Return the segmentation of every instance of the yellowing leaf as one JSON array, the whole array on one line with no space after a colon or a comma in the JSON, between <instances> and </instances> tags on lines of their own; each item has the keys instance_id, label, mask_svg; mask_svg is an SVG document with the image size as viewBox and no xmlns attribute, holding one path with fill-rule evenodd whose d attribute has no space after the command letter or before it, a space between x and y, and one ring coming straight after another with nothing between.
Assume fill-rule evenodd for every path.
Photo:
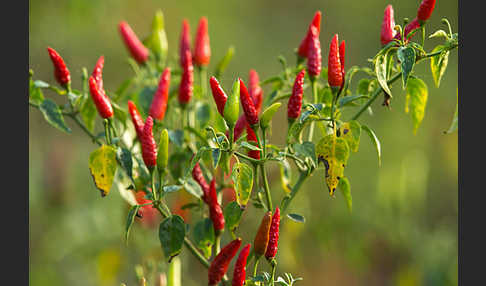
<instances>
[{"instance_id":1,"label":"yellowing leaf","mask_svg":"<svg viewBox=\"0 0 486 286\"><path fill-rule=\"evenodd\" d=\"M241 207L245 207L251 195L253 184L253 169L249 166L243 163L238 163L234 165L231 175L233 180L236 193L237 202Z\"/></svg>"},{"instance_id":2,"label":"yellowing leaf","mask_svg":"<svg viewBox=\"0 0 486 286\"><path fill-rule=\"evenodd\" d=\"M280 179L282 187L286 194L290 193L291 191L290 179L291 177L291 169L290 165L287 160L283 160L279 166L280 166Z\"/></svg>"},{"instance_id":3,"label":"yellowing leaf","mask_svg":"<svg viewBox=\"0 0 486 286\"><path fill-rule=\"evenodd\" d=\"M348 144L345 139L337 137L335 134L331 134L324 137L320 140L316 146L316 153L318 160L323 162L327 171L325 176L330 195L333 196L335 190L339 183L339 181L344 175L344 169L348 159L349 155L349 148Z\"/></svg>"},{"instance_id":4,"label":"yellowing leaf","mask_svg":"<svg viewBox=\"0 0 486 286\"><path fill-rule=\"evenodd\" d=\"M344 123L340 129L341 137L346 140L351 150L351 151L356 152L358 151L359 147L361 131L361 126L357 121L353 120L352 121Z\"/></svg>"},{"instance_id":5,"label":"yellowing leaf","mask_svg":"<svg viewBox=\"0 0 486 286\"><path fill-rule=\"evenodd\" d=\"M448 64L448 61L449 51L448 51L440 53L440 54L431 58L431 60L430 65L434 81L436 87L439 87L441 79L443 75L444 74ZM438 45L432 50L432 54L443 49L445 47L442 45Z\"/></svg>"},{"instance_id":6,"label":"yellowing leaf","mask_svg":"<svg viewBox=\"0 0 486 286\"><path fill-rule=\"evenodd\" d=\"M421 80L417 78L410 78L407 85L406 92L406 100L405 111L407 114L410 110L414 126L414 134L416 131L420 125L424 117L425 111L428 95L428 90L426 84Z\"/></svg>"},{"instance_id":7,"label":"yellowing leaf","mask_svg":"<svg viewBox=\"0 0 486 286\"><path fill-rule=\"evenodd\" d=\"M114 176L117 168L116 154L116 150L113 146L102 145L101 147L91 153L89 160L89 168L92 176L94 180L96 186L101 192L102 197L106 196L109 192L111 188L112 184L114 180Z\"/></svg>"}]
</instances>

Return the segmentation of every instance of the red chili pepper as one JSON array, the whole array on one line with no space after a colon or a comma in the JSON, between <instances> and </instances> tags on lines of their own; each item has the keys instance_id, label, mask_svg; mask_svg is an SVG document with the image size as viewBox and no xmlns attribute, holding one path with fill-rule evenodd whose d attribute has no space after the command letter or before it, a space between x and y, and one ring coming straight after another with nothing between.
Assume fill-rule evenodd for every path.
<instances>
[{"instance_id":1,"label":"red chili pepper","mask_svg":"<svg viewBox=\"0 0 486 286\"><path fill-rule=\"evenodd\" d=\"M303 88L304 83L305 69L302 69L297 75L294 82L292 93L291 97L289 99L287 108L288 110L287 115L290 120L298 118L300 116L303 96L304 89Z\"/></svg>"},{"instance_id":2,"label":"red chili pepper","mask_svg":"<svg viewBox=\"0 0 486 286\"><path fill-rule=\"evenodd\" d=\"M257 139L256 135L254 131L248 123L246 127L247 135L247 142L252 142L257 143ZM255 159L259 160L260 158L260 151L256 150L249 150L248 152L248 156Z\"/></svg>"},{"instance_id":3,"label":"red chili pepper","mask_svg":"<svg viewBox=\"0 0 486 286\"><path fill-rule=\"evenodd\" d=\"M218 284L221 280L226 272L231 261L238 251L241 245L241 238L237 238L229 243L223 248L221 250L211 263L208 270L208 274L209 286L213 286Z\"/></svg>"},{"instance_id":4,"label":"red chili pepper","mask_svg":"<svg viewBox=\"0 0 486 286\"><path fill-rule=\"evenodd\" d=\"M424 22L428 20L430 17L435 7L436 1L437 0L423 0L420 5L417 12L417 18L422 21Z\"/></svg>"},{"instance_id":5,"label":"red chili pepper","mask_svg":"<svg viewBox=\"0 0 486 286\"><path fill-rule=\"evenodd\" d=\"M416 29L420 28L421 25L419 20L416 18L415 17L412 21L405 26L404 33L406 40L406 42L410 41L413 36L415 35ZM399 40L401 39L401 35L398 33L397 33L394 38Z\"/></svg>"},{"instance_id":6,"label":"red chili pepper","mask_svg":"<svg viewBox=\"0 0 486 286\"><path fill-rule=\"evenodd\" d=\"M340 86L344 85L345 75L345 66L344 68L345 60L345 41L343 40L340 45L339 48L339 53L341 66L341 70L343 81L342 85Z\"/></svg>"},{"instance_id":7,"label":"red chili pepper","mask_svg":"<svg viewBox=\"0 0 486 286\"><path fill-rule=\"evenodd\" d=\"M210 218L213 223L213 227L216 235L219 235L224 229L225 222L223 212L221 207L219 203L218 203L216 191L215 179L213 177L213 179L210 184L209 191L209 204Z\"/></svg>"},{"instance_id":8,"label":"red chili pepper","mask_svg":"<svg viewBox=\"0 0 486 286\"><path fill-rule=\"evenodd\" d=\"M228 97L227 96L217 80L213 75L210 79L210 84L214 100L217 106L217 109L221 116L223 116L224 108L225 105Z\"/></svg>"},{"instance_id":9,"label":"red chili pepper","mask_svg":"<svg viewBox=\"0 0 486 286\"><path fill-rule=\"evenodd\" d=\"M119 23L119 30L121 34L123 40L127 48L134 59L140 64L142 64L148 60L149 51L143 44L136 35L127 22L123 21Z\"/></svg>"},{"instance_id":10,"label":"red chili pepper","mask_svg":"<svg viewBox=\"0 0 486 286\"><path fill-rule=\"evenodd\" d=\"M262 255L265 254L268 243L269 237L269 232L271 223L272 213L273 212L269 211L267 212L266 212L262 220L257 233L255 237L253 245L254 245L254 252L257 258L258 257Z\"/></svg>"},{"instance_id":11,"label":"red chili pepper","mask_svg":"<svg viewBox=\"0 0 486 286\"><path fill-rule=\"evenodd\" d=\"M233 275L232 286L243 286L245 282L246 274L246 269L247 259L250 251L251 245L252 244L247 244L240 252L234 267L234 271Z\"/></svg>"},{"instance_id":12,"label":"red chili pepper","mask_svg":"<svg viewBox=\"0 0 486 286\"><path fill-rule=\"evenodd\" d=\"M194 63L198 66L205 66L209 65L211 53L210 48L208 30L208 23L206 17L201 17L199 23L195 40L194 55Z\"/></svg>"},{"instance_id":13,"label":"red chili pepper","mask_svg":"<svg viewBox=\"0 0 486 286\"><path fill-rule=\"evenodd\" d=\"M144 122L136 106L133 102L134 101L129 100L128 103L128 108L135 130L139 139L139 141L142 136L143 132Z\"/></svg>"},{"instance_id":14,"label":"red chili pepper","mask_svg":"<svg viewBox=\"0 0 486 286\"><path fill-rule=\"evenodd\" d=\"M311 77L318 77L321 71L322 60L321 55L321 50L319 38L319 33L315 27L311 27L311 36L309 41L308 52L307 66L308 72Z\"/></svg>"},{"instance_id":15,"label":"red chili pepper","mask_svg":"<svg viewBox=\"0 0 486 286\"><path fill-rule=\"evenodd\" d=\"M153 125L153 118L150 116L148 116L144 125L141 138L140 139L142 147L142 156L145 164L150 171L156 166L157 154L157 148L156 143L154 139L152 131Z\"/></svg>"},{"instance_id":16,"label":"red chili pepper","mask_svg":"<svg viewBox=\"0 0 486 286\"><path fill-rule=\"evenodd\" d=\"M94 78L97 84L99 89L103 89L103 84L102 73L104 65L104 56L100 56L100 57L98 60L92 73L92 75Z\"/></svg>"},{"instance_id":17,"label":"red chili pepper","mask_svg":"<svg viewBox=\"0 0 486 286\"><path fill-rule=\"evenodd\" d=\"M272 220L269 233L269 239L266 251L265 256L268 260L270 260L276 256L277 251L278 247L279 231L280 215L280 211L278 207L277 207L274 214L272 218Z\"/></svg>"},{"instance_id":18,"label":"red chili pepper","mask_svg":"<svg viewBox=\"0 0 486 286\"><path fill-rule=\"evenodd\" d=\"M257 72L255 70L251 69L249 72L249 93L252 99L254 104L257 111L257 113L259 113L261 109L263 98L263 91L259 84L259 76Z\"/></svg>"},{"instance_id":19,"label":"red chili pepper","mask_svg":"<svg viewBox=\"0 0 486 286\"><path fill-rule=\"evenodd\" d=\"M321 17L321 13L320 11L316 11L313 18L312 22L310 24L306 35L299 46L298 51L298 55L303 58L306 58L308 55L308 49L311 37L312 36L311 27L315 27L317 29L317 33L319 36L320 30Z\"/></svg>"},{"instance_id":20,"label":"red chili pepper","mask_svg":"<svg viewBox=\"0 0 486 286\"><path fill-rule=\"evenodd\" d=\"M241 136L247 125L246 117L244 114L240 116L235 125L234 130L234 141L235 141Z\"/></svg>"},{"instance_id":21,"label":"red chili pepper","mask_svg":"<svg viewBox=\"0 0 486 286\"><path fill-rule=\"evenodd\" d=\"M109 99L105 94L104 90L99 88L94 77L90 75L89 82L90 94L97 109L99 114L102 118L109 118L113 116L113 109L112 107Z\"/></svg>"},{"instance_id":22,"label":"red chili pepper","mask_svg":"<svg viewBox=\"0 0 486 286\"><path fill-rule=\"evenodd\" d=\"M239 79L240 83L240 101L242 105L246 119L246 120L250 125L254 125L258 124L259 118L258 119L258 114L252 99L251 98L246 87L241 79Z\"/></svg>"},{"instance_id":23,"label":"red chili pepper","mask_svg":"<svg viewBox=\"0 0 486 286\"><path fill-rule=\"evenodd\" d=\"M207 183L203 175L203 174L198 161L194 167L192 171L192 176L195 181L199 184L203 192L202 200L209 205L210 203L209 199L210 187Z\"/></svg>"},{"instance_id":24,"label":"red chili pepper","mask_svg":"<svg viewBox=\"0 0 486 286\"><path fill-rule=\"evenodd\" d=\"M193 68L192 61L190 53L190 51L186 51L185 54L185 63L183 66L183 70L179 88L179 103L184 106L184 105L188 104L191 99L193 92L193 80L194 82L193 73Z\"/></svg>"},{"instance_id":25,"label":"red chili pepper","mask_svg":"<svg viewBox=\"0 0 486 286\"><path fill-rule=\"evenodd\" d=\"M385 10L384 12L384 16L381 28L381 32L380 37L381 43L383 46L387 44L391 41L392 41L395 36L397 32L394 28L395 27L394 12L392 5L388 5Z\"/></svg>"},{"instance_id":26,"label":"red chili pepper","mask_svg":"<svg viewBox=\"0 0 486 286\"><path fill-rule=\"evenodd\" d=\"M185 20L184 18L182 26L182 30L180 40L180 64L183 68L184 67L186 60L186 59L191 57L191 50L190 29L189 24L186 18ZM188 51L189 55L186 54L186 51Z\"/></svg>"},{"instance_id":27,"label":"red chili pepper","mask_svg":"<svg viewBox=\"0 0 486 286\"><path fill-rule=\"evenodd\" d=\"M149 115L155 119L159 120L163 120L166 111L168 100L169 87L170 83L171 71L170 67L167 67L162 74L159 83L158 88L153 98L149 111Z\"/></svg>"},{"instance_id":28,"label":"red chili pepper","mask_svg":"<svg viewBox=\"0 0 486 286\"><path fill-rule=\"evenodd\" d=\"M338 40L338 36L339 35L335 34L331 42L330 47L328 59L328 82L331 87L339 87L342 85L343 81L342 73L341 64L339 53Z\"/></svg>"},{"instance_id":29,"label":"red chili pepper","mask_svg":"<svg viewBox=\"0 0 486 286\"><path fill-rule=\"evenodd\" d=\"M70 73L62 57L55 50L50 47L47 48L47 49L52 62L54 66L54 74L56 79L59 84L64 85L68 84L70 81Z\"/></svg>"}]
</instances>

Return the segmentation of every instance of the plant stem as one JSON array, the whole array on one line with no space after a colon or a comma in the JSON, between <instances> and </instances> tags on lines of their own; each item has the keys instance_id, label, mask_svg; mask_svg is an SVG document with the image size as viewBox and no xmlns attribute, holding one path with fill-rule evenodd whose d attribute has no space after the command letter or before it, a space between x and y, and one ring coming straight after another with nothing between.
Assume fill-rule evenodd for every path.
<instances>
[{"instance_id":1,"label":"plant stem","mask_svg":"<svg viewBox=\"0 0 486 286\"><path fill-rule=\"evenodd\" d=\"M256 258L255 256L255 261L254 265L253 276L255 277L257 273L257 269L259 261L259 258L261 257Z\"/></svg>"},{"instance_id":2,"label":"plant stem","mask_svg":"<svg viewBox=\"0 0 486 286\"><path fill-rule=\"evenodd\" d=\"M275 259L272 259L271 264L272 268L272 272L270 281L270 285L273 286L275 285L274 282L276 270L276 263Z\"/></svg>"},{"instance_id":3,"label":"plant stem","mask_svg":"<svg viewBox=\"0 0 486 286\"><path fill-rule=\"evenodd\" d=\"M199 67L199 69L200 81L202 93L202 98L205 98L206 95L207 85L206 81L207 77L207 70L205 66L203 66Z\"/></svg>"},{"instance_id":4,"label":"plant stem","mask_svg":"<svg viewBox=\"0 0 486 286\"><path fill-rule=\"evenodd\" d=\"M264 160L257 160L253 158L249 157L248 156L236 151L233 154L239 157L249 161L254 164L263 164Z\"/></svg>"},{"instance_id":5,"label":"plant stem","mask_svg":"<svg viewBox=\"0 0 486 286\"><path fill-rule=\"evenodd\" d=\"M298 192L302 185L309 175L307 172L301 172L297 182L296 183L292 189L292 190L289 196L284 202L282 202L281 208L282 216L286 211L291 202Z\"/></svg>"},{"instance_id":6,"label":"plant stem","mask_svg":"<svg viewBox=\"0 0 486 286\"><path fill-rule=\"evenodd\" d=\"M92 140L99 145L102 145L102 143L94 134L90 132L87 128L80 120L76 115L67 115L74 120L77 124Z\"/></svg>"},{"instance_id":7,"label":"plant stem","mask_svg":"<svg viewBox=\"0 0 486 286\"><path fill-rule=\"evenodd\" d=\"M262 178L263 180L265 193L266 195L267 204L270 211L273 210L271 195L269 186L266 171L263 163L260 167L261 167Z\"/></svg>"},{"instance_id":8,"label":"plant stem","mask_svg":"<svg viewBox=\"0 0 486 286\"><path fill-rule=\"evenodd\" d=\"M215 251L214 255L217 255L220 251L221 238L221 234L218 234L215 239Z\"/></svg>"},{"instance_id":9,"label":"plant stem","mask_svg":"<svg viewBox=\"0 0 486 286\"><path fill-rule=\"evenodd\" d=\"M109 124L107 119L104 119L104 120L103 124L104 122L105 135L106 141L108 145L111 145L111 135L109 129Z\"/></svg>"},{"instance_id":10,"label":"plant stem","mask_svg":"<svg viewBox=\"0 0 486 286\"><path fill-rule=\"evenodd\" d=\"M316 79L312 77L311 78L311 82L313 98L313 103L317 103L318 101L317 88ZM312 139L314 131L315 122L313 121L312 121L310 126L308 138L308 141L312 141Z\"/></svg>"}]
</instances>

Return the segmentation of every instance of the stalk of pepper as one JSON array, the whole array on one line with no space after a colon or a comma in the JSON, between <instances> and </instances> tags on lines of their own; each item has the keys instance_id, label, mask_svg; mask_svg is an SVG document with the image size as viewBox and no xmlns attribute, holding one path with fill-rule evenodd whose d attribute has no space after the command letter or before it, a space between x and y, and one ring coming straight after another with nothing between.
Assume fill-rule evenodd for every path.
<instances>
[{"instance_id":1,"label":"stalk of pepper","mask_svg":"<svg viewBox=\"0 0 486 286\"><path fill-rule=\"evenodd\" d=\"M163 72L160 79L157 90L155 93L150 107L149 114L152 118L159 120L163 120L167 107L169 88L170 82L171 70L168 66Z\"/></svg>"},{"instance_id":2,"label":"stalk of pepper","mask_svg":"<svg viewBox=\"0 0 486 286\"><path fill-rule=\"evenodd\" d=\"M208 30L208 23L206 17L201 17L199 23L197 31L195 40L194 53L194 62L196 66L207 66L210 61L211 52L210 48Z\"/></svg>"},{"instance_id":3,"label":"stalk of pepper","mask_svg":"<svg viewBox=\"0 0 486 286\"><path fill-rule=\"evenodd\" d=\"M99 88L94 77L90 75L89 82L90 93L99 114L102 118L111 118L113 115L113 109L112 107L109 99L105 94L104 90Z\"/></svg>"},{"instance_id":4,"label":"stalk of pepper","mask_svg":"<svg viewBox=\"0 0 486 286\"><path fill-rule=\"evenodd\" d=\"M184 106L189 103L192 97L193 91L193 84L194 80L193 73L193 67L190 52L186 50L185 55L185 61L183 67L182 65L183 70L179 88L178 100L181 105Z\"/></svg>"},{"instance_id":5,"label":"stalk of pepper","mask_svg":"<svg viewBox=\"0 0 486 286\"><path fill-rule=\"evenodd\" d=\"M246 120L252 127L257 124L258 124L259 119L258 118L258 114L254 104L243 81L239 78L240 86L240 101L242 105L246 119Z\"/></svg>"},{"instance_id":6,"label":"stalk of pepper","mask_svg":"<svg viewBox=\"0 0 486 286\"><path fill-rule=\"evenodd\" d=\"M229 265L231 261L238 251L241 245L241 238L237 238L229 243L223 248L221 250L211 263L208 272L208 285L211 286L217 285L221 280L227 271Z\"/></svg>"},{"instance_id":7,"label":"stalk of pepper","mask_svg":"<svg viewBox=\"0 0 486 286\"><path fill-rule=\"evenodd\" d=\"M134 127L137 135L139 139L142 137L143 131L144 121L141 116L136 106L133 102L134 101L129 100L128 103L128 108Z\"/></svg>"},{"instance_id":8,"label":"stalk of pepper","mask_svg":"<svg viewBox=\"0 0 486 286\"><path fill-rule=\"evenodd\" d=\"M127 48L132 56L139 64L143 64L147 61L149 53L148 49L146 48L136 35L127 22L121 21L119 24L119 30L123 40Z\"/></svg>"},{"instance_id":9,"label":"stalk of pepper","mask_svg":"<svg viewBox=\"0 0 486 286\"><path fill-rule=\"evenodd\" d=\"M248 123L246 129L247 133L247 137L246 139L248 143L252 142L257 143L257 138L255 133ZM257 160L261 159L260 158L260 151L256 150L249 150L248 152L248 156Z\"/></svg>"},{"instance_id":10,"label":"stalk of pepper","mask_svg":"<svg viewBox=\"0 0 486 286\"><path fill-rule=\"evenodd\" d=\"M423 0L419 6L417 13L417 19L423 22L427 21L430 17L435 7L436 1L437 0Z\"/></svg>"},{"instance_id":11,"label":"stalk of pepper","mask_svg":"<svg viewBox=\"0 0 486 286\"><path fill-rule=\"evenodd\" d=\"M218 112L219 112L222 117L223 115L224 109L228 96L227 96L217 80L213 75L210 79L210 84L214 100L216 104Z\"/></svg>"},{"instance_id":12,"label":"stalk of pepper","mask_svg":"<svg viewBox=\"0 0 486 286\"><path fill-rule=\"evenodd\" d=\"M234 267L234 271L233 275L232 286L243 286L245 282L246 274L246 264L249 253L250 252L251 244L247 244L240 252Z\"/></svg>"},{"instance_id":13,"label":"stalk of pepper","mask_svg":"<svg viewBox=\"0 0 486 286\"><path fill-rule=\"evenodd\" d=\"M303 96L304 89L303 88L304 83L305 69L302 69L297 75L294 82L291 98L290 96L287 107L287 113L288 119L291 123L292 122L297 118L300 116Z\"/></svg>"},{"instance_id":14,"label":"stalk of pepper","mask_svg":"<svg viewBox=\"0 0 486 286\"><path fill-rule=\"evenodd\" d=\"M215 235L218 236L224 231L224 227L225 223L223 212L220 204L218 203L216 191L216 183L214 177L210 184L209 191L209 204L210 218L213 223L213 227L215 232Z\"/></svg>"},{"instance_id":15,"label":"stalk of pepper","mask_svg":"<svg viewBox=\"0 0 486 286\"><path fill-rule=\"evenodd\" d=\"M335 34L331 41L328 59L328 82L331 88L340 88L343 82L341 63L339 53L338 40L338 36L339 35Z\"/></svg>"},{"instance_id":16,"label":"stalk of pepper","mask_svg":"<svg viewBox=\"0 0 486 286\"><path fill-rule=\"evenodd\" d=\"M104 56L100 56L100 57L98 60L92 73L92 75L94 78L97 84L99 89L103 89L103 84L102 73L104 65Z\"/></svg>"},{"instance_id":17,"label":"stalk of pepper","mask_svg":"<svg viewBox=\"0 0 486 286\"><path fill-rule=\"evenodd\" d=\"M311 27L311 35L308 46L308 51L307 68L309 75L312 79L318 77L321 71L322 59L321 54L321 50L319 38L319 32L315 27Z\"/></svg>"},{"instance_id":18,"label":"stalk of pepper","mask_svg":"<svg viewBox=\"0 0 486 286\"><path fill-rule=\"evenodd\" d=\"M414 18L411 22L406 25L404 29L404 35L406 40L404 41L408 42L415 34L416 30L420 28L421 26L421 25L420 21L416 18ZM395 36L395 39L401 40L401 36L398 32Z\"/></svg>"},{"instance_id":19,"label":"stalk of pepper","mask_svg":"<svg viewBox=\"0 0 486 286\"><path fill-rule=\"evenodd\" d=\"M151 172L157 163L157 150L156 143L154 139L152 131L153 125L153 118L150 116L148 116L144 125L141 138L140 139L142 147L142 156L145 164Z\"/></svg>"},{"instance_id":20,"label":"stalk of pepper","mask_svg":"<svg viewBox=\"0 0 486 286\"><path fill-rule=\"evenodd\" d=\"M184 67L186 60L186 59L191 57L191 50L190 29L189 24L187 20L188 19L184 19L182 24L182 28L180 40L180 64L183 68ZM189 53L189 55L186 54L187 50Z\"/></svg>"},{"instance_id":21,"label":"stalk of pepper","mask_svg":"<svg viewBox=\"0 0 486 286\"><path fill-rule=\"evenodd\" d=\"M254 250L255 256L257 259L263 255L265 254L267 247L269 239L269 234L271 223L272 217L272 213L273 212L270 211L266 212L262 220L257 233L255 237L253 245L254 245Z\"/></svg>"},{"instance_id":22,"label":"stalk of pepper","mask_svg":"<svg viewBox=\"0 0 486 286\"><path fill-rule=\"evenodd\" d=\"M314 15L313 19L309 26L308 30L305 37L304 38L301 42L298 49L298 56L302 58L307 58L309 49L309 45L311 37L312 32L311 30L313 26L317 29L317 33L319 36L320 30L321 17L321 13L320 11L316 11Z\"/></svg>"},{"instance_id":23,"label":"stalk of pepper","mask_svg":"<svg viewBox=\"0 0 486 286\"><path fill-rule=\"evenodd\" d=\"M49 55L54 67L54 75L57 81L60 85L65 86L70 82L70 73L62 57L55 50L50 47L47 47L47 48Z\"/></svg>"},{"instance_id":24,"label":"stalk of pepper","mask_svg":"<svg viewBox=\"0 0 486 286\"><path fill-rule=\"evenodd\" d=\"M381 32L380 37L381 43L383 46L387 44L394 39L395 36L397 32L394 28L395 27L394 12L392 5L388 5L385 10L384 12L384 16L381 28Z\"/></svg>"},{"instance_id":25,"label":"stalk of pepper","mask_svg":"<svg viewBox=\"0 0 486 286\"><path fill-rule=\"evenodd\" d=\"M262 105L263 97L263 89L260 87L259 82L259 76L257 72L253 69L252 68L249 72L249 93L252 99L254 104L258 114L259 113L260 113Z\"/></svg>"},{"instance_id":26,"label":"stalk of pepper","mask_svg":"<svg viewBox=\"0 0 486 286\"><path fill-rule=\"evenodd\" d=\"M277 207L274 214L272 218L271 224L269 232L269 239L265 254L265 256L268 261L271 261L276 255L278 247L279 231L280 215L280 211L278 207Z\"/></svg>"},{"instance_id":27,"label":"stalk of pepper","mask_svg":"<svg viewBox=\"0 0 486 286\"><path fill-rule=\"evenodd\" d=\"M195 181L199 184L203 192L202 200L209 205L210 204L209 197L210 188L205 179L203 175L203 174L198 161L194 167L192 171L192 176Z\"/></svg>"}]
</instances>

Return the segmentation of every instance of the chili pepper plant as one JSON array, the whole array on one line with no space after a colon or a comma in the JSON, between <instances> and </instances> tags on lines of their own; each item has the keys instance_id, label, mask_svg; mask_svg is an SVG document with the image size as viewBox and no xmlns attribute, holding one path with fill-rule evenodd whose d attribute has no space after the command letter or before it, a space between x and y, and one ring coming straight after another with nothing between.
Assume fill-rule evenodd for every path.
<instances>
[{"instance_id":1,"label":"chili pepper plant","mask_svg":"<svg viewBox=\"0 0 486 286\"><path fill-rule=\"evenodd\" d=\"M413 69L417 64L428 64L437 88L447 67L449 53L458 47L458 34L453 32L448 20L442 19L445 29L426 33L427 22L437 2L423 0L413 21L406 19L396 26L392 5L385 7L381 33L375 38L382 46L366 66L345 66L345 43L336 30L332 39L320 39L322 13L317 10L307 29L302 24L302 41L295 44L295 62L278 56L282 69L277 75L262 75L250 69L248 82L244 80L246 72L233 79L233 86L221 86L220 81L234 55L234 47L229 47L226 55L213 55L210 48L210 19L202 17L192 46L189 21L183 19L179 47L169 49L162 11L156 11L150 34L140 41L141 31L134 31L126 21L120 21L119 33L130 57L128 68L133 69L133 76L127 79L115 90L105 90L102 74L104 65L110 65L110 58L101 55L94 67L82 68L82 79L71 78L69 69L73 69L54 48L47 47L57 84L35 79L31 69L29 105L42 113L49 124L65 133L72 133L69 124L77 124L93 143L93 150L87 162L94 185L101 193L100 199L109 200L112 187L116 185L130 207L127 212L125 240L129 240L130 230L134 222L148 220L159 228L153 235L159 237L161 249L168 264L175 265L173 259L183 251L189 251L203 268L208 268L208 285L250 285L291 285L300 280L288 273L278 276L278 245L280 218L304 222L304 216L287 211L309 177L315 175L322 178L322 189L332 197L340 190L350 212L352 208L351 184L353 180L345 175L349 156L358 151L362 134L370 138L376 149L379 165L381 158L380 141L372 126L363 125L359 120L364 116L372 116L372 104L381 98L384 106L390 106L394 96L389 88L394 84L402 85L406 100L406 112L410 113L415 133L424 118L428 94L428 86ZM247 205L253 203L252 214L262 225L255 227L253 241L241 241L238 227L243 213L248 211ZM286 142L268 142L267 137L272 127L272 118L278 112L286 113L288 118ZM166 200L176 192L187 192L192 198L181 209L193 211L190 223L175 213ZM46 89L65 97L66 103L60 106L43 94ZM428 52L424 48L424 40L435 37L443 39L443 43ZM272 168L280 168L280 182L268 181L267 171ZM231 188L235 199L223 206L222 193L225 188ZM270 264L273 273L260 272L258 266L263 260ZM272 194L283 190L285 194L280 202L272 198ZM447 133L457 130L457 110L452 124ZM234 257L238 258L233 271L227 271ZM212 68L210 64L215 56L220 56ZM357 82L355 91L351 89L352 82ZM102 122L103 128L98 129L97 121Z\"/></svg>"}]
</instances>

